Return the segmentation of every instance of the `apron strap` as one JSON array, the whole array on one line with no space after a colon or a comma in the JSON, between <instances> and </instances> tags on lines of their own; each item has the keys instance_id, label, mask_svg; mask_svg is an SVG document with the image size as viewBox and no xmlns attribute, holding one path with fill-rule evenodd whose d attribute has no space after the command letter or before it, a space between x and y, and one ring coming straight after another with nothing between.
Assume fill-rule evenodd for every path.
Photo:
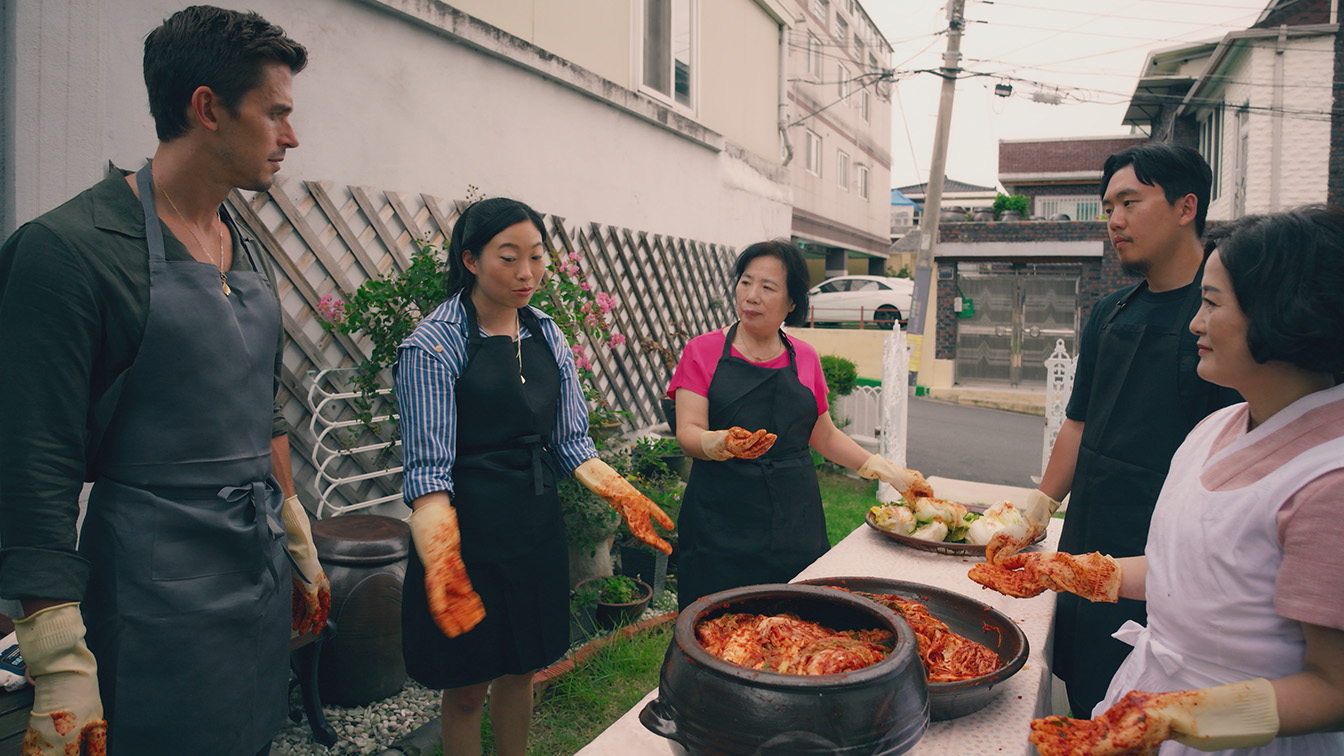
<instances>
[{"instance_id":1,"label":"apron strap","mask_svg":"<svg viewBox=\"0 0 1344 756\"><path fill-rule=\"evenodd\" d=\"M152 180L152 159L136 174L136 180L142 206L149 257L150 261L161 261L165 260L164 244L160 220L157 213Z\"/></svg>"},{"instance_id":2,"label":"apron strap","mask_svg":"<svg viewBox=\"0 0 1344 756\"><path fill-rule=\"evenodd\" d=\"M237 504L245 498L249 499L254 511L255 533L263 554L270 554L271 543L285 536L285 531L266 504L269 485L264 481L257 481L244 486L227 486L220 489L216 496L229 503ZM273 560L267 557L266 562L267 568L277 585L281 585ZM296 574L303 575L288 548L284 548L284 552Z\"/></svg>"}]
</instances>

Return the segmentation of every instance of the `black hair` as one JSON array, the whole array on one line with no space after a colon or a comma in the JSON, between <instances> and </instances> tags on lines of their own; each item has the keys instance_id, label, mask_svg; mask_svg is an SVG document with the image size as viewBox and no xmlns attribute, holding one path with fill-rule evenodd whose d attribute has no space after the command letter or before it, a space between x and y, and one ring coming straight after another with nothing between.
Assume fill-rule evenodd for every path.
<instances>
[{"instance_id":1,"label":"black hair","mask_svg":"<svg viewBox=\"0 0 1344 756\"><path fill-rule=\"evenodd\" d=\"M784 325L799 326L808 320L808 292L810 284L810 276L803 253L794 243L784 238L753 243L739 255L735 264L732 282L733 286L740 280L750 262L760 256L772 256L778 258L784 265L786 272L786 283L787 295L795 307L785 316Z\"/></svg>"},{"instance_id":2,"label":"black hair","mask_svg":"<svg viewBox=\"0 0 1344 756\"><path fill-rule=\"evenodd\" d=\"M1275 214L1245 217L1211 230L1209 246L1215 246L1229 277L1237 300L1248 321L1246 336L1250 353L1257 362L1285 361L1305 370L1332 373L1338 380L1344 372L1344 209L1315 205Z\"/></svg>"},{"instance_id":3,"label":"black hair","mask_svg":"<svg viewBox=\"0 0 1344 756\"><path fill-rule=\"evenodd\" d=\"M235 115L240 100L261 82L264 66L271 62L288 66L292 73L298 74L307 64L307 50L299 43L285 36L284 31L254 12L240 12L203 5L189 7L172 15L145 37L143 67L150 108L159 141L167 142L189 131L187 110L194 92L201 86L209 87L218 97L222 106Z\"/></svg>"},{"instance_id":4,"label":"black hair","mask_svg":"<svg viewBox=\"0 0 1344 756\"><path fill-rule=\"evenodd\" d=\"M1210 167L1198 152L1188 147L1155 141L1150 141L1126 148L1109 156L1105 162L1100 187L1100 194L1103 200L1111 179L1115 173L1128 166L1133 168L1136 178L1143 184L1161 188L1168 203L1172 205L1188 194L1194 194L1197 202L1194 230L1198 236L1203 237L1211 191L1212 175Z\"/></svg>"},{"instance_id":5,"label":"black hair","mask_svg":"<svg viewBox=\"0 0 1344 756\"><path fill-rule=\"evenodd\" d=\"M546 240L546 233L541 216L529 206L516 200L496 197L476 201L463 210L453 228L447 253L448 266L444 276L445 287L448 298L460 292L471 292L475 285L477 277L466 266L462 258L464 252L470 252L478 258L486 244L502 231L518 223L531 222Z\"/></svg>"}]
</instances>

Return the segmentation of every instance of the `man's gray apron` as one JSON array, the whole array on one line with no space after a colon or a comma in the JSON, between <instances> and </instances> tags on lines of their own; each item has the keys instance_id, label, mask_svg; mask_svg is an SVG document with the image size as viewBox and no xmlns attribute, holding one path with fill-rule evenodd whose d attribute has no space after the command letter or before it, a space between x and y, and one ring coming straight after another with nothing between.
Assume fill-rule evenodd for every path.
<instances>
[{"instance_id":1,"label":"man's gray apron","mask_svg":"<svg viewBox=\"0 0 1344 756\"><path fill-rule=\"evenodd\" d=\"M125 377L117 407L92 465L95 476L79 549L93 567L84 608L109 727L109 752L114 756L254 754L267 745L283 724L286 708L290 622L290 576L279 518L282 495L270 474L274 363L280 316L255 254L244 246L255 270L230 272L231 296L224 296L216 267L202 262L166 262L161 225L156 210L149 165L137 174L149 251L150 305L140 349Z\"/></svg>"}]
</instances>

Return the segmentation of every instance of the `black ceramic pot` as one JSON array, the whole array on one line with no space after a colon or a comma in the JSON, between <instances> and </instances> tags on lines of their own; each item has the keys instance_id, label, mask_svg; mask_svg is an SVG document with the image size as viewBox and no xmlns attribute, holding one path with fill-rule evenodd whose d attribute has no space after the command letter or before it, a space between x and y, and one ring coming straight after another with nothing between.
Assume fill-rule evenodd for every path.
<instances>
[{"instance_id":1,"label":"black ceramic pot","mask_svg":"<svg viewBox=\"0 0 1344 756\"><path fill-rule=\"evenodd\" d=\"M640 720L648 729L677 743L684 751L695 756L753 756L784 755L895 756L909 751L926 731L929 720L927 687L911 629L891 611L864 599L832 589L797 585L771 584L732 589L704 597L680 612L661 672L658 697L641 711ZM885 660L861 670L835 675L801 676L753 670L728 663L708 653L698 641L693 630L701 622L729 612L773 613L788 612L837 630L880 628L894 633L896 646Z\"/></svg>"},{"instance_id":2,"label":"black ceramic pot","mask_svg":"<svg viewBox=\"0 0 1344 756\"><path fill-rule=\"evenodd\" d=\"M1022 668L1030 651L1026 636L1012 619L987 605L956 592L918 583L869 577L830 577L801 581L801 584L842 587L849 590L880 594L892 594L924 604L935 617L943 621L954 632L988 647L998 654L1003 663L996 671L978 677L952 682L936 682L928 684L931 720L936 721L953 719L975 712L986 706L1002 689L1002 684Z\"/></svg>"}]
</instances>

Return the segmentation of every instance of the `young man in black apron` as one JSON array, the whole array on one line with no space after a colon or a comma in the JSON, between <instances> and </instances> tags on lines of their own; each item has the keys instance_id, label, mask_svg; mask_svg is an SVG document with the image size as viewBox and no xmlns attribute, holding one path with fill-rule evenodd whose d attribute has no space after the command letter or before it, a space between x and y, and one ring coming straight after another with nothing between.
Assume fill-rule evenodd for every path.
<instances>
[{"instance_id":1,"label":"young man in black apron","mask_svg":"<svg viewBox=\"0 0 1344 756\"><path fill-rule=\"evenodd\" d=\"M285 719L290 628L320 632L329 594L290 475L285 427L274 406L281 334L278 300L255 243L222 209L230 189L266 190L286 152L299 144L288 121L292 77L306 64L306 50L260 16L197 5L174 15L145 39L145 77L159 141L154 160L133 176L115 175L17 231L0 252L0 337L12 359L0 371L0 388L12 401L0 454L4 549L0 567L0 593L23 602L25 617L17 622L20 646L35 682L35 699L24 752L46 755L105 745L113 756L184 753L241 756L264 753ZM84 479L94 482L76 554L77 497Z\"/></svg>"},{"instance_id":2,"label":"young man in black apron","mask_svg":"<svg viewBox=\"0 0 1344 756\"><path fill-rule=\"evenodd\" d=\"M1199 276L1205 256L1201 243L1210 192L1211 171L1194 149L1150 141L1116 153L1106 160L1102 181L1102 198L1110 239L1124 269L1144 277L1138 285L1109 294L1094 306L1082 333L1074 385L1066 415L1038 491L1031 494L1054 511L1058 500L1073 492L1058 550L1074 554L1098 551L1118 558L1143 554L1149 521L1173 453L1196 423L1213 410L1241 400L1235 392L1203 381L1194 371L1198 361L1194 337L1187 328L1200 303ZM1127 620L1145 621L1144 603L1122 599L1117 604L1092 604L1067 593L1059 597L1052 671L1066 682L1073 716L1088 717L1131 647L1110 636Z\"/></svg>"}]
</instances>

